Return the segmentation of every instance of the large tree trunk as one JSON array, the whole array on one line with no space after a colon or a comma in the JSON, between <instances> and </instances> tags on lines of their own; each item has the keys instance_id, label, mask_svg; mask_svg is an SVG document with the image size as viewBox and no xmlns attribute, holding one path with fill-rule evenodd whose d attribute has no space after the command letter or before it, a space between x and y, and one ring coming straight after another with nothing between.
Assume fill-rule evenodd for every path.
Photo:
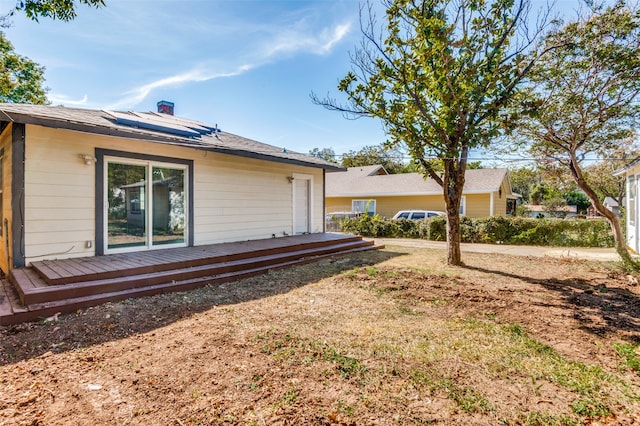
<instances>
[{"instance_id":1,"label":"large tree trunk","mask_svg":"<svg viewBox=\"0 0 640 426\"><path fill-rule=\"evenodd\" d=\"M445 201L447 217L447 265L463 265L460 246L461 242L460 215L459 211L465 179L466 159L465 154L462 161L448 160L444 160L443 192L445 197Z\"/></svg>"},{"instance_id":2,"label":"large tree trunk","mask_svg":"<svg viewBox=\"0 0 640 426\"><path fill-rule=\"evenodd\" d=\"M609 221L613 235L615 244L615 248L622 261L627 269L635 271L640 270L640 263L633 259L627 247L619 220L616 214L609 210L604 205L599 199L597 195L585 179L577 158L574 153L570 153L570 160L571 158L570 169L571 173L578 187L583 190L592 203L596 210Z\"/></svg>"},{"instance_id":3,"label":"large tree trunk","mask_svg":"<svg viewBox=\"0 0 640 426\"><path fill-rule=\"evenodd\" d=\"M461 236L460 223L459 208L457 208L451 203L447 203L446 209L447 217L446 228L447 246L447 265L462 265L461 250L460 246L461 242Z\"/></svg>"}]
</instances>

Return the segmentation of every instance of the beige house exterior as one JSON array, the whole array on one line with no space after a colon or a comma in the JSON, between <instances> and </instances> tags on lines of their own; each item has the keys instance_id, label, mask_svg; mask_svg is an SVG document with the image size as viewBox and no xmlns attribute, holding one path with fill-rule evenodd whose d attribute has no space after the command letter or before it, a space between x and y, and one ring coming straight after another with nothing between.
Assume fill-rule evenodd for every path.
<instances>
[{"instance_id":1,"label":"beige house exterior","mask_svg":"<svg viewBox=\"0 0 640 426\"><path fill-rule=\"evenodd\" d=\"M327 174L326 202L325 213L345 211L366 211L391 219L399 210L423 210L446 211L442 188L431 179L426 179L419 173L397 174L388 174L382 165L348 168L346 172ZM516 195L512 191L507 171L506 169L473 169L466 172L460 214L472 217L506 216L515 210Z\"/></svg>"},{"instance_id":2,"label":"beige house exterior","mask_svg":"<svg viewBox=\"0 0 640 426\"><path fill-rule=\"evenodd\" d=\"M640 219L638 195L638 189L640 178L640 159L637 159L625 167L613 173L616 176L625 176L626 180L626 196L624 200L625 206L626 222L626 245L635 253L640 253Z\"/></svg>"},{"instance_id":3,"label":"beige house exterior","mask_svg":"<svg viewBox=\"0 0 640 426\"><path fill-rule=\"evenodd\" d=\"M105 254L268 238L304 233L319 233L324 231L325 172L345 169L320 159L243 138L197 122L159 113L121 113L60 107L11 104L0 104L1 229L0 268L5 272L37 260L93 256Z\"/></svg>"}]
</instances>

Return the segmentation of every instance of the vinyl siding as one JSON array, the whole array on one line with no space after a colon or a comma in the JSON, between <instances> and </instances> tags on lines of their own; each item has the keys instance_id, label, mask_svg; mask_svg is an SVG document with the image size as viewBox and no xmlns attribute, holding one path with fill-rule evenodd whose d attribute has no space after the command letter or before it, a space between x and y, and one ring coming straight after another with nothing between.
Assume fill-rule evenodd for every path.
<instances>
[{"instance_id":1,"label":"vinyl siding","mask_svg":"<svg viewBox=\"0 0 640 426\"><path fill-rule=\"evenodd\" d=\"M501 193L494 193L494 216L506 216L507 202L507 194L510 194L510 190L507 179L504 179L501 185Z\"/></svg>"},{"instance_id":2,"label":"vinyl siding","mask_svg":"<svg viewBox=\"0 0 640 426\"><path fill-rule=\"evenodd\" d=\"M323 186L321 169L263 161L121 138L26 125L25 200L25 262L49 258L62 258L95 255L95 248L86 248L86 241L95 242L96 233L95 196L95 165L86 165L80 155L84 154L93 156L96 148L190 160L194 161L194 245L267 238L292 234L292 206L293 186L286 178L294 173L312 175L313 184L312 217L312 232L323 232Z\"/></svg>"},{"instance_id":3,"label":"vinyl siding","mask_svg":"<svg viewBox=\"0 0 640 426\"><path fill-rule=\"evenodd\" d=\"M421 196L373 197L376 201L376 213L382 217L391 218L400 210L428 210L445 211L445 206L443 197L439 195ZM326 212L345 211L351 211L352 200L356 198L346 197L333 197L326 200ZM358 199L367 199L365 198L357 198Z\"/></svg>"},{"instance_id":4,"label":"vinyl siding","mask_svg":"<svg viewBox=\"0 0 640 426\"><path fill-rule=\"evenodd\" d=\"M465 194L466 200L466 210L465 214L467 217L474 218L485 217L490 216L490 194Z\"/></svg>"},{"instance_id":5,"label":"vinyl siding","mask_svg":"<svg viewBox=\"0 0 640 426\"><path fill-rule=\"evenodd\" d=\"M398 196L372 197L376 202L376 213L382 217L391 218L400 210L426 210L445 211L445 204L443 195L425 195L421 196ZM466 211L465 215L472 218L477 218L490 216L490 193L483 194L462 194L466 199ZM327 197L325 209L326 213L344 211L351 211L352 200L359 199L368 199L364 197L359 198L349 197ZM498 192L494 192L494 203L493 216L506 216L506 194L508 190L505 179L503 183L502 198L499 198Z\"/></svg>"}]
</instances>

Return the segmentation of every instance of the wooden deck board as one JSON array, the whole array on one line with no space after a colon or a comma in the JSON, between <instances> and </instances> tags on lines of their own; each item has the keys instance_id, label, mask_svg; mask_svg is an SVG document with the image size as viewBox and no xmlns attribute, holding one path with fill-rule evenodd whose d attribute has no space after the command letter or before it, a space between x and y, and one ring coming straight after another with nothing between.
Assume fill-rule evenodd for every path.
<instances>
[{"instance_id":1,"label":"wooden deck board","mask_svg":"<svg viewBox=\"0 0 640 426\"><path fill-rule=\"evenodd\" d=\"M88 270L84 267L81 267L68 259L58 260L57 262L61 268L65 270L70 276L74 276L83 275L85 276L93 273L93 271Z\"/></svg>"},{"instance_id":2,"label":"wooden deck board","mask_svg":"<svg viewBox=\"0 0 640 426\"><path fill-rule=\"evenodd\" d=\"M94 263L85 261L86 258L74 258L73 260L81 267L93 272L93 273L98 274L103 273L108 271L98 263Z\"/></svg>"},{"instance_id":3,"label":"wooden deck board","mask_svg":"<svg viewBox=\"0 0 640 426\"><path fill-rule=\"evenodd\" d=\"M282 252L287 251L297 246L304 247L313 247L357 240L359 237L336 234L310 234L306 235L263 240L247 241L190 247L152 250L148 251L117 254L84 258L77 258L57 261L49 260L33 262L32 266L40 273L48 284L57 285L83 281L87 275L96 272L96 279L114 277L163 270L172 269L181 264L194 266L219 261L227 256L229 261L235 258L252 257L257 255L261 252L268 253Z\"/></svg>"},{"instance_id":4,"label":"wooden deck board","mask_svg":"<svg viewBox=\"0 0 640 426\"><path fill-rule=\"evenodd\" d=\"M257 268L265 268L303 259L358 249L370 246L368 242L350 242L335 244L325 247L300 250L294 250L290 252L265 255L197 266L191 266L163 271L155 271L141 274L59 285L54 285L42 288L30 285L28 279L37 280L36 272L28 269L15 271L14 275L21 289L21 298L25 304L40 303L62 299L85 296L101 293L112 292L192 279L198 279L205 276L217 276L228 273L235 273L242 270Z\"/></svg>"},{"instance_id":5,"label":"wooden deck board","mask_svg":"<svg viewBox=\"0 0 640 426\"><path fill-rule=\"evenodd\" d=\"M0 325L13 324L53 315L58 312L68 312L109 301L173 291L183 291L206 285L236 280L241 278L314 261L320 258L380 248L358 237L340 235L328 236L307 235L270 240L251 241L185 248L119 254L89 258L75 258L62 261L47 261L35 262L40 268L31 267L15 269L11 274L13 286L9 286L10 293L0 298ZM73 283L48 283L43 276L43 270L55 277L66 279L62 274L84 274L71 277Z\"/></svg>"},{"instance_id":6,"label":"wooden deck board","mask_svg":"<svg viewBox=\"0 0 640 426\"><path fill-rule=\"evenodd\" d=\"M14 313L7 293L8 283L6 280L1 280L4 281L0 285L0 318L10 316Z\"/></svg>"}]
</instances>

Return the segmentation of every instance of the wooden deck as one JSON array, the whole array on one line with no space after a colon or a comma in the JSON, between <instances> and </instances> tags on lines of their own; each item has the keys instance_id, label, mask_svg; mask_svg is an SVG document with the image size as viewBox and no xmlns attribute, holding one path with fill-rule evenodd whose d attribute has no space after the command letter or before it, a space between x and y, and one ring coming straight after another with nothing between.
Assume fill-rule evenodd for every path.
<instances>
[{"instance_id":1,"label":"wooden deck","mask_svg":"<svg viewBox=\"0 0 640 426\"><path fill-rule=\"evenodd\" d=\"M328 233L192 247L169 249L60 260L50 260L34 262L27 268L14 269L0 287L0 326L30 321L60 313L65 313L111 301L173 291L183 291L211 284L226 282L316 260L323 257L380 248L360 237Z\"/></svg>"}]
</instances>

